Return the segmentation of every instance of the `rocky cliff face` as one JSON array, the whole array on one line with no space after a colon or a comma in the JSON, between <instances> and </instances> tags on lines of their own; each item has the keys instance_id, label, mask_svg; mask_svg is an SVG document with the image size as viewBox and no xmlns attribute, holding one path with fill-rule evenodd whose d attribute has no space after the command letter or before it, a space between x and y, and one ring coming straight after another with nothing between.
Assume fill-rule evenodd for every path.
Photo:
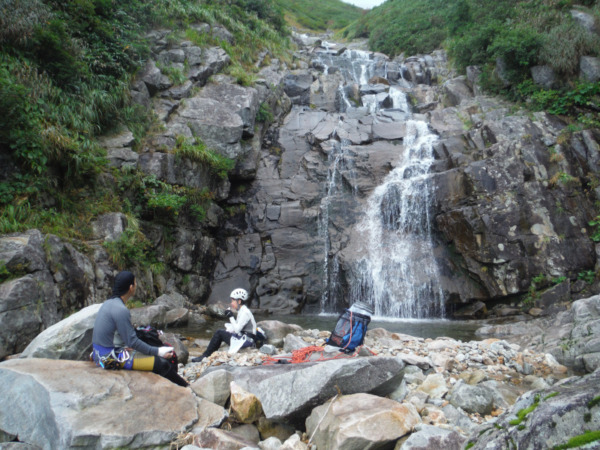
<instances>
[{"instance_id":1,"label":"rocky cliff face","mask_svg":"<svg viewBox=\"0 0 600 450\"><path fill-rule=\"evenodd\" d=\"M401 166L408 141L421 138L407 130L407 121L425 122L434 139L431 163L425 174L429 198L401 200L401 194L387 193L380 204L380 225L412 239L429 226L430 243L419 237L412 253L400 256L423 262L424 254L433 254L435 271L422 265L411 271L389 257L379 264L383 270L396 264L396 271L383 280L383 289L400 291L396 294L383 294L383 303L405 303L415 285L425 285L423 298L442 297L442 307L424 303L407 312L389 307L390 315L414 317L448 314L467 303L521 300L529 294L530 306L548 307L552 303L581 298L597 291L597 286L582 280L596 271L596 247L589 235L595 231L588 224L596 215L599 148L595 131L573 131L558 117L521 110L498 99L474 94L481 91L473 80L453 75L443 53L390 61L383 55L364 53L353 67L351 51L320 48L300 55L308 67L286 76L285 89L295 105L278 130L275 140L262 148L256 177L245 194L230 199L246 206L245 220L221 254L213 286L231 285L232 279L247 273L261 308L284 310L334 310L358 300L372 301L377 294L377 280L364 280L365 254L371 251L365 220L374 191L384 183L385 177ZM415 222L402 231L403 208L415 208L411 203L432 202L421 214L430 222ZM410 105L399 106L393 97L399 92L408 97ZM236 256L251 253L257 257L253 265ZM415 178L412 167L406 167L400 177ZM398 274L410 278L407 284L397 284ZM408 186L397 183L396 191L407 191Z\"/></svg>"},{"instance_id":2,"label":"rocky cliff face","mask_svg":"<svg viewBox=\"0 0 600 450\"><path fill-rule=\"evenodd\" d=\"M159 274L139 268L140 298L152 299L165 292L182 294L192 303L218 303L237 285L250 289L255 301L252 307L281 312L337 311L358 300L376 303L378 314L401 317L451 316L461 305L474 304L479 312L497 301L520 301L527 295L531 306L546 307L596 293L597 248L589 235L597 231L588 223L597 216L599 148L596 131L574 131L558 118L542 113L530 114L500 100L481 95L473 74L459 78L449 69L444 53L391 60L383 55L300 39L293 70L275 59L261 68L254 87L243 87L221 72L230 60L220 47L200 49L189 42L168 44L163 31L150 34L155 53L131 88L133 100L154 110L162 126L134 151L131 132L103 138L111 165L127 170L130 166L165 183L210 191L215 201L201 223L183 215L167 228L144 216L138 226L167 269ZM7 331L0 350L2 356L21 351L37 333L76 309L105 300L116 269L101 243L115 240L134 225L122 214L106 214L92 224L96 240L75 246L35 231L1 238L0 259L13 276L2 287L0 318L6 330L29 330L27 336ZM216 176L203 164L175 154L180 139L204 143L237 163L227 180ZM187 71L187 82L175 87L155 64ZM107 173L103 182L115 183ZM203 32L217 32L202 25Z\"/></svg>"}]
</instances>

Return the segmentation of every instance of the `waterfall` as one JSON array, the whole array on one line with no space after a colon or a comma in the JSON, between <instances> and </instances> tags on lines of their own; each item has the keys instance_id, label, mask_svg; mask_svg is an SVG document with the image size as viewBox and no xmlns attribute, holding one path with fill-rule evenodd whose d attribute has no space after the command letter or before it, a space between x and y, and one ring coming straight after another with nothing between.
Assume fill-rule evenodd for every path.
<instances>
[{"instance_id":1,"label":"waterfall","mask_svg":"<svg viewBox=\"0 0 600 450\"><path fill-rule=\"evenodd\" d=\"M351 287L350 302L365 301L373 305L376 316L412 318L443 317L444 313L443 294L437 280L439 276L435 260L431 228L431 188L428 174L433 158L433 144L438 137L430 133L425 122L410 120L406 123L407 133L401 162L374 191L369 199L366 214L358 228L364 237L364 257L357 265L357 275Z\"/></svg>"},{"instance_id":2,"label":"waterfall","mask_svg":"<svg viewBox=\"0 0 600 450\"><path fill-rule=\"evenodd\" d=\"M344 139L340 139L340 141L332 140L331 149L328 155L328 169L326 185L326 192L321 201L320 207L319 236L323 239L324 245L323 276L324 284L325 288L322 293L321 300L321 310L324 311L328 306L338 287L337 283L339 271L339 262L336 255L331 256L331 242L329 231L330 216L335 196L339 192L341 180L341 169L347 168L348 160L347 152L350 142ZM340 117L338 124L339 127L342 121ZM337 135L337 128L333 133Z\"/></svg>"},{"instance_id":3,"label":"waterfall","mask_svg":"<svg viewBox=\"0 0 600 450\"><path fill-rule=\"evenodd\" d=\"M340 170L351 172L352 157L348 151L349 142L333 140L328 155L328 172L324 195L320 203L319 232L324 244L323 275L324 288L321 299L321 312L335 312L340 305L359 301L371 304L377 316L403 318L444 317L443 293L438 282L439 276L435 260L431 226L431 183L428 173L433 160L433 144L438 137L430 133L426 123L409 119L406 123L406 135L397 166L373 192L368 200L364 216L356 226L363 247L358 254L363 255L359 260L350 262L351 270L344 272L350 290L344 295L340 280L341 272L337 244L332 242L330 231L333 214L340 214L335 209L334 200L342 191ZM373 76L385 74L386 66L378 68L368 52L348 50L340 55L324 54L319 57L323 67L336 67L347 82L366 86ZM393 109L402 111L410 118L410 108L405 93L397 87L391 86L388 93ZM361 97L363 107L376 123L385 111L380 109L378 94L368 94ZM348 100L344 88L340 85L342 106L347 111L354 109ZM389 122L389 115L380 119ZM341 118L337 128L342 125Z\"/></svg>"}]
</instances>

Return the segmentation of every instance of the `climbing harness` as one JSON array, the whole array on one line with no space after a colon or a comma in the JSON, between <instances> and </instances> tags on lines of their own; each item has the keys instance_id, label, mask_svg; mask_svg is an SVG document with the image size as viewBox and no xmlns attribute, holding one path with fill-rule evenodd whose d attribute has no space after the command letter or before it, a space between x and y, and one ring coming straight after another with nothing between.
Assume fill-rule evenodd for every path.
<instances>
[{"instance_id":1,"label":"climbing harness","mask_svg":"<svg viewBox=\"0 0 600 450\"><path fill-rule=\"evenodd\" d=\"M94 344L93 345L93 350L89 358L94 361L97 366L107 370L130 369L130 367L133 363L133 359L130 354L126 349L117 349L113 348L111 349Z\"/></svg>"}]
</instances>

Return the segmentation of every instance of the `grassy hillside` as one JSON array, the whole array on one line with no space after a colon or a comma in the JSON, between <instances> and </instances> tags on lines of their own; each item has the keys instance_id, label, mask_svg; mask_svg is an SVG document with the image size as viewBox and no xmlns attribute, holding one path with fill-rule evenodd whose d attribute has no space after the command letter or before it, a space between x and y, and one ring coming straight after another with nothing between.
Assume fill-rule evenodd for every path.
<instances>
[{"instance_id":1,"label":"grassy hillside","mask_svg":"<svg viewBox=\"0 0 600 450\"><path fill-rule=\"evenodd\" d=\"M298 28L315 31L338 30L347 26L351 23L359 19L365 11L353 5L345 3L340 0L275 0L278 6L284 11L286 21L291 25Z\"/></svg>"},{"instance_id":2,"label":"grassy hillside","mask_svg":"<svg viewBox=\"0 0 600 450\"><path fill-rule=\"evenodd\" d=\"M289 41L283 15L272 0L131 0L120 2L109 0L0 0L0 152L0 234L36 227L63 236L86 237L86 224L92 216L105 211L124 211L135 219L136 213L126 202L118 202L119 193L95 185L98 172L107 171L103 150L96 145L95 137L124 122L139 140L152 124L147 112L130 104L129 87L132 76L150 55L144 36L152 28L167 28L172 30L169 40L193 39L199 46L222 45L233 61L228 70L242 83L250 81L259 52L267 48L273 57L288 59ZM185 199L203 197L206 193L176 192L166 184L114 171L117 185L139 185L150 208L167 198L181 203ZM220 23L232 32L237 42L235 46L215 41L210 35L200 36L188 27L197 22Z\"/></svg>"},{"instance_id":3,"label":"grassy hillside","mask_svg":"<svg viewBox=\"0 0 600 450\"><path fill-rule=\"evenodd\" d=\"M444 46L457 69L464 71L468 65L478 65L483 69L482 80L484 87L493 92L506 94L513 100L527 101L530 107L578 117L593 126L598 126L598 115L596 111L600 89L597 83L576 83L580 55L600 56L600 35L584 30L571 16L570 9L578 9L596 17L596 22L600 24L600 0L463 0L389 0L372 10L341 32L343 36L349 38L361 37L369 39L370 49L391 55L428 53ZM548 65L556 72L564 87L558 90L544 90L531 83L530 68L536 65ZM496 77L496 62L500 57L505 63L504 81Z\"/></svg>"}]
</instances>

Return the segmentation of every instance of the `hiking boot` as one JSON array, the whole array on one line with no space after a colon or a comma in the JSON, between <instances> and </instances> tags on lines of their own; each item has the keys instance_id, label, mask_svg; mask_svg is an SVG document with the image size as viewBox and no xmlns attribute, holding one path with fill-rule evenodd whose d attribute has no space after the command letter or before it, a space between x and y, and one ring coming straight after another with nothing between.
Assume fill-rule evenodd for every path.
<instances>
[{"instance_id":1,"label":"hiking boot","mask_svg":"<svg viewBox=\"0 0 600 450\"><path fill-rule=\"evenodd\" d=\"M196 357L191 359L191 362L198 363L196 362L201 362L201 361L206 358L204 357L206 356L202 355L198 357Z\"/></svg>"}]
</instances>

